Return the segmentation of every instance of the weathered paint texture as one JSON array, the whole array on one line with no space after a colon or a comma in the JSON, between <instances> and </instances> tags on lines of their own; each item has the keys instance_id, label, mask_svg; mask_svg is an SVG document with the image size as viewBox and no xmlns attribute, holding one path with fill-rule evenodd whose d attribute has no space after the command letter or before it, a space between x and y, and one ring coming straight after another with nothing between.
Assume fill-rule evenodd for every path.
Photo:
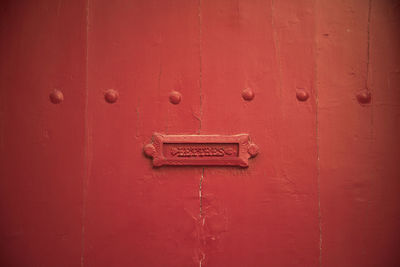
<instances>
[{"instance_id":1,"label":"weathered paint texture","mask_svg":"<svg viewBox=\"0 0 400 267\"><path fill-rule=\"evenodd\" d=\"M400 2L396 0L185 0L86 0L30 0L10 1L0 3L0 266L78 266L82 267L135 266L188 266L366 267L373 266L400 267L398 249L400 245L400 78ZM250 137L247 157L254 154L246 168L222 166L165 166L155 169L147 156L156 152L151 146L153 133L167 135L234 135L245 132ZM235 146L228 144L225 149L234 150ZM180 148L166 147L173 153Z\"/></svg>"}]
</instances>

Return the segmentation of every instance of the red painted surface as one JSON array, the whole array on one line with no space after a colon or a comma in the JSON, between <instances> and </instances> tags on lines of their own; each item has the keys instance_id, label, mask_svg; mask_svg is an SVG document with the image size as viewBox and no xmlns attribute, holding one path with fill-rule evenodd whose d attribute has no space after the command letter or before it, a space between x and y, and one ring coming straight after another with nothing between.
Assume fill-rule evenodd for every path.
<instances>
[{"instance_id":1,"label":"red painted surface","mask_svg":"<svg viewBox=\"0 0 400 267\"><path fill-rule=\"evenodd\" d=\"M319 53L317 60L319 95L318 125L319 133L322 230L322 265L327 267L340 266L400 266L400 257L398 253L400 246L400 234L397 229L400 225L400 141L400 37L399 33L400 19L400 1L370 1L370 6L362 1L352 1L348 3L335 3L328 1L321 1L317 6L319 24L317 30ZM335 23L338 17L342 18L340 24Z\"/></svg>"},{"instance_id":2,"label":"red painted surface","mask_svg":"<svg viewBox=\"0 0 400 267\"><path fill-rule=\"evenodd\" d=\"M0 8L0 244L0 266L79 266L81 261L82 219L82 186L85 175L85 78L86 65L85 48L85 4L79 1L58 2L54 1L1 1Z\"/></svg>"},{"instance_id":3,"label":"red painted surface","mask_svg":"<svg viewBox=\"0 0 400 267\"><path fill-rule=\"evenodd\" d=\"M74 1L3 1L0 6L0 226L0 266L269 266L294 267L399 266L400 184L400 90L400 36L400 3L394 0L348 1L233 0L111 1L102 0ZM178 155L178 148L169 144L159 151L148 145L155 131L167 136L219 135L230 136L243 132L250 136L245 159L252 155L248 168L221 166L165 166L155 169L143 152L153 156L160 152ZM195 136L194 151L200 151L208 137ZM236 145L228 143L221 146L232 152Z\"/></svg>"}]
</instances>

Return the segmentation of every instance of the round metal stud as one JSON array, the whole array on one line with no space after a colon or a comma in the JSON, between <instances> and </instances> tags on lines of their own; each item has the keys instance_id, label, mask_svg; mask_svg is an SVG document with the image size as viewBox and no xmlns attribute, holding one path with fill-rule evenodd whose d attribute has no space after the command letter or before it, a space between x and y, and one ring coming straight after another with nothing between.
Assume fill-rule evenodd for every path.
<instances>
[{"instance_id":1,"label":"round metal stud","mask_svg":"<svg viewBox=\"0 0 400 267\"><path fill-rule=\"evenodd\" d=\"M248 153L249 153L251 157L253 157L257 156L258 152L259 154L259 149L257 145L255 144L250 144L248 148Z\"/></svg>"},{"instance_id":2,"label":"round metal stud","mask_svg":"<svg viewBox=\"0 0 400 267\"><path fill-rule=\"evenodd\" d=\"M172 91L169 96L169 99L172 104L176 105L180 103L181 101L181 97L182 99L181 93L180 93L176 91Z\"/></svg>"},{"instance_id":3,"label":"round metal stud","mask_svg":"<svg viewBox=\"0 0 400 267\"><path fill-rule=\"evenodd\" d=\"M114 103L118 100L119 94L116 90L112 89L108 89L108 91L107 89L104 95L106 102L110 103Z\"/></svg>"},{"instance_id":4,"label":"round metal stud","mask_svg":"<svg viewBox=\"0 0 400 267\"><path fill-rule=\"evenodd\" d=\"M54 89L50 94L49 96L50 100L53 104L58 104L62 102L63 102L64 98L63 94L60 90L56 89Z\"/></svg>"},{"instance_id":5,"label":"round metal stud","mask_svg":"<svg viewBox=\"0 0 400 267\"><path fill-rule=\"evenodd\" d=\"M371 102L371 93L369 91L365 90L358 92L356 96L357 99L360 104L367 104Z\"/></svg>"},{"instance_id":6,"label":"round metal stud","mask_svg":"<svg viewBox=\"0 0 400 267\"><path fill-rule=\"evenodd\" d=\"M249 101L253 100L253 99L255 95L254 93L251 89L247 88L242 91L242 96L244 100Z\"/></svg>"},{"instance_id":7,"label":"round metal stud","mask_svg":"<svg viewBox=\"0 0 400 267\"><path fill-rule=\"evenodd\" d=\"M148 145L145 145L143 149L144 153L146 156L152 158L155 154L155 150L156 152L154 145L150 144L146 144Z\"/></svg>"},{"instance_id":8,"label":"round metal stud","mask_svg":"<svg viewBox=\"0 0 400 267\"><path fill-rule=\"evenodd\" d=\"M298 100L303 102L307 100L309 97L309 96L308 92L303 89L297 89L296 92L296 96Z\"/></svg>"}]
</instances>

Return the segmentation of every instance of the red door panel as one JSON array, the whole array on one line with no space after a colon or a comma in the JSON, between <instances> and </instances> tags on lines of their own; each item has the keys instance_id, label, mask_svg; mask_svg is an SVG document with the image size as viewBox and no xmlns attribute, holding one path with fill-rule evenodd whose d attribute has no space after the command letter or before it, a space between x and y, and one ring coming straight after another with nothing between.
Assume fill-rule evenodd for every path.
<instances>
[{"instance_id":1,"label":"red door panel","mask_svg":"<svg viewBox=\"0 0 400 267\"><path fill-rule=\"evenodd\" d=\"M77 1L60 2L52 1L2 1L0 18L0 172L0 266L79 266L81 257L82 183L84 175L85 123L85 38L85 3ZM60 90L64 96L64 102L52 105L48 95L56 89Z\"/></svg>"},{"instance_id":2,"label":"red door panel","mask_svg":"<svg viewBox=\"0 0 400 267\"><path fill-rule=\"evenodd\" d=\"M321 195L322 235L322 266L399 266L398 250L400 243L398 228L400 221L399 205L400 175L399 171L400 147L398 139L400 132L399 81L400 39L398 35L398 27L400 22L398 1L370 1L370 5L363 1L352 1L345 3L322 1L317 5L318 22L317 39L320 53L317 59L319 102L318 117ZM371 94L371 104L358 104L357 95L367 92Z\"/></svg>"},{"instance_id":3,"label":"red door panel","mask_svg":"<svg viewBox=\"0 0 400 267\"><path fill-rule=\"evenodd\" d=\"M247 132L260 149L259 155L251 160L249 169L205 168L202 189L202 216L204 221L203 234L205 254L205 266L318 266L319 242L317 179L316 124L314 90L314 16L311 1L271 3L267 1L202 1L202 81L203 103L202 134L220 133L227 134ZM303 89L313 96L306 102L299 102L296 98L296 88ZM242 91L247 88L255 93L254 100L246 101L242 98ZM290 21L297 13L300 17L296 24Z\"/></svg>"},{"instance_id":4,"label":"red door panel","mask_svg":"<svg viewBox=\"0 0 400 267\"><path fill-rule=\"evenodd\" d=\"M197 1L178 1L89 1L88 43L88 142L89 159L85 201L84 266L198 266L198 230L200 209L199 204L199 183L202 169L171 167L153 169L150 162L142 153L143 145L150 141L153 132L194 134L198 132L200 123L198 119L200 102L199 87L199 71L198 8ZM119 94L119 99L113 105L104 100L104 91L114 88ZM169 93L175 90L182 94L181 104L177 105L169 103Z\"/></svg>"}]
</instances>

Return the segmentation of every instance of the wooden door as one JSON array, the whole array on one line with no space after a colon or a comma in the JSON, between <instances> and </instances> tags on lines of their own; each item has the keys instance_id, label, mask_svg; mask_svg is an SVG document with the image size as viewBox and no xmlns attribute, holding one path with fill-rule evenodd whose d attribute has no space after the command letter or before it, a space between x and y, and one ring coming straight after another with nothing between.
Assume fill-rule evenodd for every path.
<instances>
[{"instance_id":1,"label":"wooden door","mask_svg":"<svg viewBox=\"0 0 400 267\"><path fill-rule=\"evenodd\" d=\"M0 266L175 266L223 266L332 267L399 266L400 179L400 120L400 38L398 33L400 2L393 0L310 1L268 0L145 0L3 1L0 11L0 220ZM228 166L154 166L142 149L152 141L154 132L166 135L229 135L247 134L258 148L258 154L248 160L248 167Z\"/></svg>"}]
</instances>

